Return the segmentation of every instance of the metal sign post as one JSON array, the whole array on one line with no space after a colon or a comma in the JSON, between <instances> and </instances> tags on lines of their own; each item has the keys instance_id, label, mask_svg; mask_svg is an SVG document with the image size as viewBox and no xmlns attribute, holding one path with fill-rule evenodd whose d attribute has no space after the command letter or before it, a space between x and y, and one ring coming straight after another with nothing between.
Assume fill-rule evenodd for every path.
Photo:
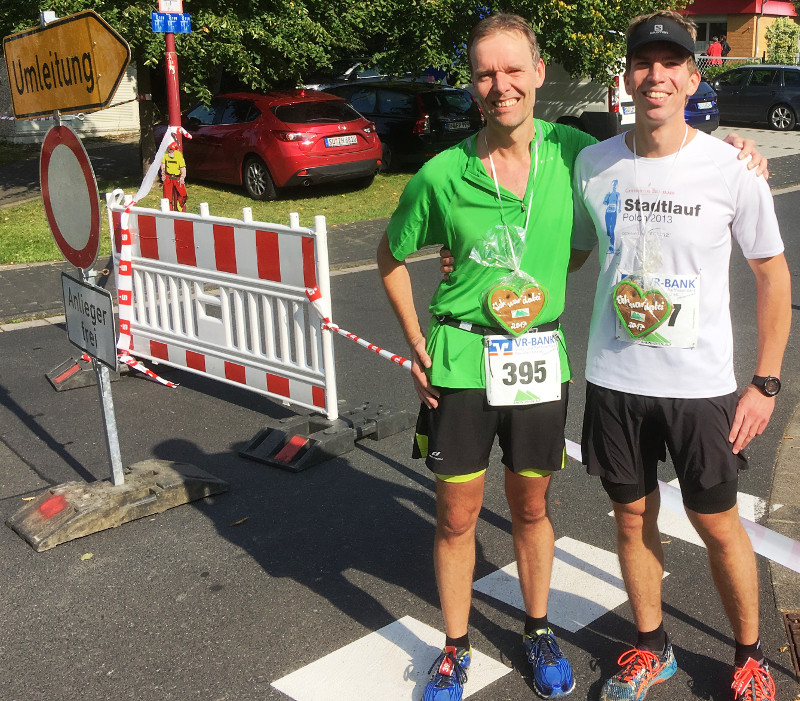
<instances>
[{"instance_id":1,"label":"metal sign post","mask_svg":"<svg viewBox=\"0 0 800 701\"><path fill-rule=\"evenodd\" d=\"M117 363L115 327L111 294L107 291L62 273L62 288L68 337L71 343L92 357L102 411L103 423L107 449L112 470L112 480L115 487L124 484L124 478L108 368L116 371Z\"/></svg>"}]
</instances>

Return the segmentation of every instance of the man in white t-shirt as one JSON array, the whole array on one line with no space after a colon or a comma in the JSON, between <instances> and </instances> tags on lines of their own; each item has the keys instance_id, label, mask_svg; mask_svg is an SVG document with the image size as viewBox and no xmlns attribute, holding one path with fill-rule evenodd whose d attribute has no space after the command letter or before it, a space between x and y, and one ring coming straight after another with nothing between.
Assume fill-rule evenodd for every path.
<instances>
[{"instance_id":1,"label":"man in white t-shirt","mask_svg":"<svg viewBox=\"0 0 800 701\"><path fill-rule=\"evenodd\" d=\"M695 25L674 12L661 12L632 19L628 32L625 82L636 108L636 127L627 133L583 150L576 161L573 269L580 265L599 241L600 270L590 331L586 373L588 383L582 446L588 473L599 476L614 506L619 557L638 632L637 644L619 658L620 671L604 683L600 701L642 700L650 685L667 680L678 668L662 621L661 584L664 560L657 520L660 503L656 469L668 448L678 475L687 515L707 546L712 576L733 629L736 645L733 689L737 701L774 701L776 691L759 644L757 571L752 546L740 522L736 505L738 471L748 466L740 451L765 428L773 411L791 318L790 279L768 185L744 166L730 147L686 125L683 106L701 81L694 59ZM728 268L734 238L755 274L758 322L758 353L753 382L738 396L733 370ZM620 193L611 247L607 227L608 191Z\"/></svg>"}]
</instances>

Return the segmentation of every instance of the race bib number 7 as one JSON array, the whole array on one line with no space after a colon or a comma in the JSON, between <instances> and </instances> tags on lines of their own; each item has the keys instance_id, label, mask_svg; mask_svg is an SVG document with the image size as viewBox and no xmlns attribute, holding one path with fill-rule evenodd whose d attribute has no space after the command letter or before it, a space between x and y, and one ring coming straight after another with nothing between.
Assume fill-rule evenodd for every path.
<instances>
[{"instance_id":1,"label":"race bib number 7","mask_svg":"<svg viewBox=\"0 0 800 701\"><path fill-rule=\"evenodd\" d=\"M491 406L515 406L555 401L561 399L561 369L558 349L560 341L558 331L528 333L521 336L492 335L484 337L484 352L487 400Z\"/></svg>"}]
</instances>

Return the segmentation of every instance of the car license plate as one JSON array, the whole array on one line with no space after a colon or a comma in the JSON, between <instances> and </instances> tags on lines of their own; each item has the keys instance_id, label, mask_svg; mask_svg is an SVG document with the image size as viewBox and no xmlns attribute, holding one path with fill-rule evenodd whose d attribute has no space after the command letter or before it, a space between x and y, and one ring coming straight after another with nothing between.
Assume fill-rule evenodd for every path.
<instances>
[{"instance_id":1,"label":"car license plate","mask_svg":"<svg viewBox=\"0 0 800 701\"><path fill-rule=\"evenodd\" d=\"M470 127L470 121L455 121L453 122L446 122L444 126L446 131L469 129Z\"/></svg>"},{"instance_id":2,"label":"car license plate","mask_svg":"<svg viewBox=\"0 0 800 701\"><path fill-rule=\"evenodd\" d=\"M701 103L697 103L697 108L700 109L710 109L712 106L712 102L699 102Z\"/></svg>"},{"instance_id":3,"label":"car license plate","mask_svg":"<svg viewBox=\"0 0 800 701\"><path fill-rule=\"evenodd\" d=\"M357 142L357 135L345 135L343 136L339 136L329 137L325 138L325 143L326 147L336 147L340 146L356 144Z\"/></svg>"},{"instance_id":4,"label":"car license plate","mask_svg":"<svg viewBox=\"0 0 800 701\"><path fill-rule=\"evenodd\" d=\"M623 114L634 114L635 112L635 106L623 106L622 108Z\"/></svg>"}]
</instances>

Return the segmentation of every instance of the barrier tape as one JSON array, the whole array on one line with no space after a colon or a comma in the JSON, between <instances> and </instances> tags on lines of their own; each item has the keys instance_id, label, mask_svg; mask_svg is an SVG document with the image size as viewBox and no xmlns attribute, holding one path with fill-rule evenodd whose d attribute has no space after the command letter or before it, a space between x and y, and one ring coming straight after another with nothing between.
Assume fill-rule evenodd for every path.
<instances>
[{"instance_id":1,"label":"barrier tape","mask_svg":"<svg viewBox=\"0 0 800 701\"><path fill-rule=\"evenodd\" d=\"M313 307L317 311L323 322L322 328L335 332L347 338L410 371L412 366L411 361L399 355L395 354L365 340L356 335L341 328L325 315L325 311L322 305L322 296L318 287L306 288L306 294Z\"/></svg>"},{"instance_id":2,"label":"barrier tape","mask_svg":"<svg viewBox=\"0 0 800 701\"><path fill-rule=\"evenodd\" d=\"M117 344L119 361L124 363L169 387L177 387L177 384L164 380L148 369L139 361L134 359L130 354L132 347L131 322L133 318L132 257L131 249L132 239L130 232L130 212L137 202L149 193L160 169L161 162L169 144L176 140L178 131L186 138L193 138L183 128L170 126L166 131L154 158L136 194L130 203L125 206L120 218L120 251L116 273L116 281L118 297L119 333ZM124 192L120 189L115 189L112 194L115 204L119 205L123 204Z\"/></svg>"},{"instance_id":3,"label":"barrier tape","mask_svg":"<svg viewBox=\"0 0 800 701\"><path fill-rule=\"evenodd\" d=\"M740 516L740 520L751 541L754 551L772 561L782 565L793 571L800 573L800 543L747 519ZM685 511L680 490L659 480L658 482L662 505L677 514L685 515ZM566 439L566 449L569 456L582 463L581 445Z\"/></svg>"},{"instance_id":4,"label":"barrier tape","mask_svg":"<svg viewBox=\"0 0 800 701\"><path fill-rule=\"evenodd\" d=\"M43 121L54 120L53 116L42 117L23 120L18 120L14 115L0 115L0 121ZM133 102L144 101L137 97L126 100L110 105L103 109L109 109ZM87 115L81 112L70 116L74 116L83 121Z\"/></svg>"},{"instance_id":5,"label":"barrier tape","mask_svg":"<svg viewBox=\"0 0 800 701\"><path fill-rule=\"evenodd\" d=\"M173 388L179 385L163 379L147 368L139 361L127 354L120 353L118 356L118 361L125 364L164 385ZM91 362L92 358L87 354L82 354L81 359L85 362Z\"/></svg>"}]
</instances>

